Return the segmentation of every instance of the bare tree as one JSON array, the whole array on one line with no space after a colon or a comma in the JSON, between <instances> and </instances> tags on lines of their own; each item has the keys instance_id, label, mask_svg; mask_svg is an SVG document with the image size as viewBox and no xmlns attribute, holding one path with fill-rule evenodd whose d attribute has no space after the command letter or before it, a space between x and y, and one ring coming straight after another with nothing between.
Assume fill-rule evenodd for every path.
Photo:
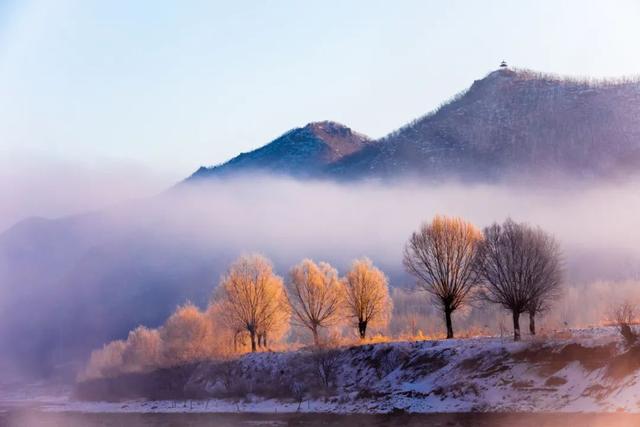
<instances>
[{"instance_id":1,"label":"bare tree","mask_svg":"<svg viewBox=\"0 0 640 427\"><path fill-rule=\"evenodd\" d=\"M417 278L419 286L431 294L434 301L440 309L444 313L448 338L453 338L452 313L466 302L477 282L476 270L474 268L478 244L482 237L481 233L476 227L460 218L452 218L441 216L436 216L431 223L425 223L418 231L413 233L405 247L403 260L406 270Z\"/></svg>"},{"instance_id":2,"label":"bare tree","mask_svg":"<svg viewBox=\"0 0 640 427\"><path fill-rule=\"evenodd\" d=\"M391 315L392 303L389 295L387 279L383 272L376 268L369 259L364 258L353 262L351 269L342 280L345 292L345 308L348 316L354 319L361 339L366 337L367 327L373 325L386 325Z\"/></svg>"},{"instance_id":3,"label":"bare tree","mask_svg":"<svg viewBox=\"0 0 640 427\"><path fill-rule=\"evenodd\" d=\"M562 275L558 245L552 237L539 228L535 228L523 223L516 223L509 218L502 225L494 224L484 229L484 237L479 246L476 269L484 284L482 296L488 301L499 304L512 312L514 332L514 340L518 341L521 337L519 321L520 314L526 311L532 312L532 324L535 332L535 314L542 308L546 307L559 289Z\"/></svg>"},{"instance_id":4,"label":"bare tree","mask_svg":"<svg viewBox=\"0 0 640 427\"><path fill-rule=\"evenodd\" d=\"M295 323L310 330L312 334L315 346L319 346L319 330L337 324L340 319L340 310L343 298L342 288L339 281L337 271L327 263L321 262L318 266L310 259L306 259L292 268L290 272L290 279L287 291L287 295Z\"/></svg>"},{"instance_id":5,"label":"bare tree","mask_svg":"<svg viewBox=\"0 0 640 427\"><path fill-rule=\"evenodd\" d=\"M334 349L323 347L316 347L312 355L317 374L323 387L328 390L335 378L339 367L339 359L340 353Z\"/></svg>"},{"instance_id":6,"label":"bare tree","mask_svg":"<svg viewBox=\"0 0 640 427\"><path fill-rule=\"evenodd\" d=\"M531 301L528 306L526 311L529 313L529 331L531 335L536 335L536 316L545 312L549 309L552 302L560 296L560 274L557 280L550 280L546 282L538 284L539 286L532 295Z\"/></svg>"},{"instance_id":7,"label":"bare tree","mask_svg":"<svg viewBox=\"0 0 640 427\"><path fill-rule=\"evenodd\" d=\"M266 343L266 335L269 331L281 326L278 322L289 321L282 316L282 312L287 312L284 288L281 278L274 274L271 263L264 257L260 255L241 256L232 266L222 279L217 292L216 298L221 305L223 313L228 317L227 324L236 327L241 326L249 335L251 343L251 350L256 352L258 335L262 334Z\"/></svg>"},{"instance_id":8,"label":"bare tree","mask_svg":"<svg viewBox=\"0 0 640 427\"><path fill-rule=\"evenodd\" d=\"M624 339L627 346L633 346L638 340L638 334L632 329L632 325L637 321L637 307L628 302L624 302L613 308L612 315L613 320L617 326L620 333Z\"/></svg>"}]
</instances>

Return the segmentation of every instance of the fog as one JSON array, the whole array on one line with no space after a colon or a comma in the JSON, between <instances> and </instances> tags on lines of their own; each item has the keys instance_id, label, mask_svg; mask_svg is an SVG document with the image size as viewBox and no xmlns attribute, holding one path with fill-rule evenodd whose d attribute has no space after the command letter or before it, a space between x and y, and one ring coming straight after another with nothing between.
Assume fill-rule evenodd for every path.
<instances>
[{"instance_id":1,"label":"fog","mask_svg":"<svg viewBox=\"0 0 640 427\"><path fill-rule=\"evenodd\" d=\"M510 185L506 184L428 183L409 180L390 184L375 182L332 183L253 175L190 185L180 184L156 196L101 205L110 207L90 213L54 220L28 220L0 235L0 343L6 370L34 375L56 375L60 370L78 372L91 350L111 340L126 338L128 331L139 325L155 328L164 322L177 306L189 300L204 309L226 266L241 253L260 252L273 260L277 272L285 278L289 267L306 257L331 262L342 275L352 259L366 255L390 277L390 286L411 290L414 280L404 272L401 263L402 247L413 230L437 213L463 217L481 227L508 217L538 225L556 236L564 254L567 291L549 316L557 325L580 326L601 321L607 307L616 299L635 295L640 277L640 227L636 227L640 204L636 182L600 184L565 183L543 186ZM54 180L51 187L44 185L31 189L30 200L43 200L68 188ZM396 304L396 310L424 307L428 315L428 299L422 295L410 304ZM437 331L442 327L437 316L424 316L422 330ZM81 200L78 192L77 206L94 206L96 195L112 193L101 189ZM460 313L460 318L478 319L478 315ZM393 313L399 319L408 313Z\"/></svg>"},{"instance_id":2,"label":"fog","mask_svg":"<svg viewBox=\"0 0 640 427\"><path fill-rule=\"evenodd\" d=\"M157 173L137 163L104 159L90 164L75 162L71 160L59 160L9 152L0 157L0 206L0 232L27 217L39 216L53 218L104 208L132 199L148 196L160 192L180 177L172 173Z\"/></svg>"}]
</instances>

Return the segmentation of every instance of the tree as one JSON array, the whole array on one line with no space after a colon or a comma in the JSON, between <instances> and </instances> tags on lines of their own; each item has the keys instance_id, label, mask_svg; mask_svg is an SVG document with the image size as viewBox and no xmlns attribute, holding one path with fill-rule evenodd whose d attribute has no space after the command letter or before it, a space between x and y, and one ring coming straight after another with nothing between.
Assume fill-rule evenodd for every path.
<instances>
[{"instance_id":1,"label":"tree","mask_svg":"<svg viewBox=\"0 0 640 427\"><path fill-rule=\"evenodd\" d=\"M560 293L561 275L560 268L557 269L557 280L550 279L538 282L537 287L534 291L531 300L526 310L529 315L529 331L531 335L536 335L536 316L546 311L550 308L550 304L558 297Z\"/></svg>"},{"instance_id":2,"label":"tree","mask_svg":"<svg viewBox=\"0 0 640 427\"><path fill-rule=\"evenodd\" d=\"M447 338L453 338L452 313L466 302L477 282L477 277L474 266L478 245L482 238L480 231L470 223L460 218L452 218L441 216L436 216L431 223L425 223L418 231L413 233L405 247L403 262L407 271L416 277L418 281L418 285L432 295L433 300L444 314L447 332Z\"/></svg>"},{"instance_id":3,"label":"tree","mask_svg":"<svg viewBox=\"0 0 640 427\"><path fill-rule=\"evenodd\" d=\"M123 366L127 371L134 372L143 372L158 367L162 362L162 342L158 329L150 329L143 326L139 326L130 332L126 341L127 345L122 355Z\"/></svg>"},{"instance_id":4,"label":"tree","mask_svg":"<svg viewBox=\"0 0 640 427\"><path fill-rule=\"evenodd\" d=\"M206 359L213 357L215 348L215 340L212 321L193 304L188 303L180 307L171 315L160 329L160 339L162 340L164 365L173 366Z\"/></svg>"},{"instance_id":5,"label":"tree","mask_svg":"<svg viewBox=\"0 0 640 427\"><path fill-rule=\"evenodd\" d=\"M638 340L638 334L632 329L632 325L637 321L637 308L629 302L624 302L613 308L612 313L612 318L627 346L633 346Z\"/></svg>"},{"instance_id":6,"label":"tree","mask_svg":"<svg viewBox=\"0 0 640 427\"><path fill-rule=\"evenodd\" d=\"M214 328L214 332L216 339L216 357L222 359L226 359L231 357L240 351L246 349L249 340L249 336L246 330L238 323L234 323L230 316L224 312L224 306L219 300L213 299L210 303L205 313Z\"/></svg>"},{"instance_id":7,"label":"tree","mask_svg":"<svg viewBox=\"0 0 640 427\"><path fill-rule=\"evenodd\" d=\"M291 315L289 306L286 298L286 294L283 286L278 287L276 299L278 303L278 308L274 311L273 311L271 316L267 316L259 327L257 332L258 346L266 349L269 343L281 340L289 332Z\"/></svg>"},{"instance_id":8,"label":"tree","mask_svg":"<svg viewBox=\"0 0 640 427\"><path fill-rule=\"evenodd\" d=\"M287 295L295 323L308 329L312 334L315 346L319 346L319 330L334 325L340 321L340 310L343 299L342 287L336 270L327 263L322 262L318 265L309 259L305 259L291 269Z\"/></svg>"},{"instance_id":9,"label":"tree","mask_svg":"<svg viewBox=\"0 0 640 427\"><path fill-rule=\"evenodd\" d=\"M128 344L123 340L116 340L106 344L100 349L93 350L86 367L79 377L83 381L91 379L103 378L117 376L122 373L123 357L124 352Z\"/></svg>"},{"instance_id":10,"label":"tree","mask_svg":"<svg viewBox=\"0 0 640 427\"><path fill-rule=\"evenodd\" d=\"M227 317L226 324L245 329L250 337L251 350L255 352L257 348L257 339L260 334L266 344L266 336L268 332L282 327L282 322L288 321L287 316L282 316L282 312L287 312L286 301L282 279L274 274L270 261L260 255L241 256L230 268L219 284L217 299L221 306L221 310Z\"/></svg>"},{"instance_id":11,"label":"tree","mask_svg":"<svg viewBox=\"0 0 640 427\"><path fill-rule=\"evenodd\" d=\"M365 339L368 326L377 325L386 325L390 318L392 307L392 302L389 295L387 279L383 272L376 268L369 259L363 258L353 262L351 269L342 280L345 294L345 306L347 314L354 319L361 339Z\"/></svg>"},{"instance_id":12,"label":"tree","mask_svg":"<svg viewBox=\"0 0 640 427\"><path fill-rule=\"evenodd\" d=\"M484 287L482 295L487 301L501 305L512 312L514 332L514 340L520 340L520 330L519 319L521 312L530 311L534 332L535 330L535 314L542 308L546 307L557 292L561 282L560 254L557 243L552 237L539 228L535 228L523 223L516 223L509 218L501 225L496 223L484 229L484 240L480 243L477 257L476 270L483 281Z\"/></svg>"}]
</instances>

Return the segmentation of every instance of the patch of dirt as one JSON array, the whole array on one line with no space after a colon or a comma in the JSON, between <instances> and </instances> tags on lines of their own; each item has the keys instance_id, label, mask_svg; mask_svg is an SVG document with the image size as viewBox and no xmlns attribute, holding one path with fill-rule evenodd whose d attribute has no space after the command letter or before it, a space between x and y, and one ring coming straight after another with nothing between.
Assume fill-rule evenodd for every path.
<instances>
[{"instance_id":1,"label":"patch of dirt","mask_svg":"<svg viewBox=\"0 0 640 427\"><path fill-rule=\"evenodd\" d=\"M545 382L545 386L556 386L563 385L567 383L567 379L557 376L550 376Z\"/></svg>"},{"instance_id":2,"label":"patch of dirt","mask_svg":"<svg viewBox=\"0 0 640 427\"><path fill-rule=\"evenodd\" d=\"M493 376L499 373L510 370L511 368L509 365L505 364L496 363L496 364L492 366L488 369L483 372L479 373L476 377L477 378L488 378Z\"/></svg>"},{"instance_id":3,"label":"patch of dirt","mask_svg":"<svg viewBox=\"0 0 640 427\"><path fill-rule=\"evenodd\" d=\"M594 384L585 389L581 396L586 396L595 398L597 401L601 401L607 397L613 391L613 387L607 387L600 384Z\"/></svg>"},{"instance_id":4,"label":"patch of dirt","mask_svg":"<svg viewBox=\"0 0 640 427\"><path fill-rule=\"evenodd\" d=\"M448 364L447 355L443 354L446 351L432 352L429 351L418 355L411 359L406 361L402 366L404 371L413 371L416 376L426 376L442 368Z\"/></svg>"},{"instance_id":5,"label":"patch of dirt","mask_svg":"<svg viewBox=\"0 0 640 427\"><path fill-rule=\"evenodd\" d=\"M473 372L478 370L482 365L483 364L485 359L481 356L480 355L475 357L465 359L458 364L458 367L464 370Z\"/></svg>"},{"instance_id":6,"label":"patch of dirt","mask_svg":"<svg viewBox=\"0 0 640 427\"><path fill-rule=\"evenodd\" d=\"M512 387L516 389L527 389L533 387L534 385L533 381L529 380L527 381L516 381L512 383Z\"/></svg>"},{"instance_id":7,"label":"patch of dirt","mask_svg":"<svg viewBox=\"0 0 640 427\"><path fill-rule=\"evenodd\" d=\"M616 347L615 343L602 346L586 347L576 343L570 343L559 348L555 348L540 344L533 345L524 350L513 354L513 358L518 361L539 365L541 375L551 375L568 365L569 363L577 361L587 370L594 370L604 367L611 359L615 355Z\"/></svg>"},{"instance_id":8,"label":"patch of dirt","mask_svg":"<svg viewBox=\"0 0 640 427\"><path fill-rule=\"evenodd\" d=\"M611 359L608 364L605 375L614 380L619 380L631 374L640 368L640 345L637 344L630 348L625 352Z\"/></svg>"}]
</instances>

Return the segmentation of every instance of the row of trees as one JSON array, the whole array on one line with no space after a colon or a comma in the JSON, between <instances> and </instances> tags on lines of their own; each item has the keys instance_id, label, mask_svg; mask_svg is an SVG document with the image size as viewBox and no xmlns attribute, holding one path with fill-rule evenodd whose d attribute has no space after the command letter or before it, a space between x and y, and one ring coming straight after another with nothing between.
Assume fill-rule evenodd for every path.
<instances>
[{"instance_id":1,"label":"row of trees","mask_svg":"<svg viewBox=\"0 0 640 427\"><path fill-rule=\"evenodd\" d=\"M535 334L535 319L538 314L549 308L551 302L559 293L562 276L560 249L554 238L539 228L507 219L503 224L495 223L481 231L472 224L462 219L438 216L412 234L404 249L404 265L417 279L418 286L432 296L432 302L443 312L448 339L454 337L452 314L462 306L478 301L483 301L501 305L512 313L515 341L521 338L519 320L522 313L529 313L530 334ZM249 336L252 352L267 344L268 337L280 336L290 323L307 329L318 346L320 331L350 319L361 339L365 339L368 326L385 324L390 318L392 305L386 276L366 258L355 261L342 279L330 264L306 259L291 269L286 283L274 273L271 263L260 255L241 256L222 279L213 301L223 315L222 319L237 337Z\"/></svg>"},{"instance_id":2,"label":"row of trees","mask_svg":"<svg viewBox=\"0 0 640 427\"><path fill-rule=\"evenodd\" d=\"M291 324L307 329L318 347L322 330L347 323L354 328L361 339L365 339L370 328L386 326L391 317L392 306L387 277L366 258L354 261L349 271L341 278L330 264L305 259L291 269L286 281L274 273L271 263L262 255L246 255L234 262L222 278L208 307L203 312L191 303L179 307L157 330L139 327L129 333L128 339L114 341L93 352L83 375L84 379L113 376L124 373L148 371L159 367L179 365L211 358L224 358L234 354L249 341L252 352L286 336ZM519 316L525 312L529 313L531 333L535 335L535 320L537 315L548 308L561 289L561 256L556 241L541 229L507 220L502 224L494 224L481 231L463 219L438 216L412 234L404 249L404 264L408 272L416 276L419 289L428 291L434 304L444 315L448 339L454 337L452 315L464 305L482 301L501 305L512 312L515 341L520 339ZM631 343L638 339L630 327L631 311L626 308L615 315L624 337Z\"/></svg>"},{"instance_id":3,"label":"row of trees","mask_svg":"<svg viewBox=\"0 0 640 427\"><path fill-rule=\"evenodd\" d=\"M330 264L305 259L290 270L286 281L274 273L271 262L261 255L246 255L234 262L222 278L208 307L203 312L190 303L180 307L162 326L156 329L141 327L131 331L127 339L114 341L93 352L84 375L88 378L143 371L159 367L188 363L209 358L225 358L249 344L252 352L284 337L292 324L307 330L317 347L320 343L321 331L348 323L363 340L371 328L386 326L391 317L392 304L386 276L366 258L356 260L342 278ZM520 339L519 317L523 313L529 313L530 333L535 334L535 319L559 295L562 275L560 250L555 240L541 229L507 219L503 224L494 224L481 231L463 219L438 216L411 235L404 249L404 264L408 272L416 277L418 288L427 291L436 307L443 313L448 338L454 338L452 314L467 304L488 303L498 304L512 313L515 341ZM618 315L620 326L629 324L627 310ZM627 326L622 332L635 340Z\"/></svg>"},{"instance_id":4,"label":"row of trees","mask_svg":"<svg viewBox=\"0 0 640 427\"><path fill-rule=\"evenodd\" d=\"M454 338L452 314L463 305L480 300L501 305L512 313L515 340L521 339L519 320L522 313L529 312L530 332L535 335L535 316L547 309L553 299L558 296L562 279L561 256L558 244L553 237L542 230L524 223L517 223L508 218L503 224L495 223L481 231L472 224L462 219L438 216L412 234L404 250L404 264L407 270L417 278L418 285L432 295L433 301L444 314L448 338Z\"/></svg>"},{"instance_id":5,"label":"row of trees","mask_svg":"<svg viewBox=\"0 0 640 427\"><path fill-rule=\"evenodd\" d=\"M259 347L267 347L268 342L279 341L287 334L291 323L306 328L312 336L317 347L320 343L320 330L350 321L364 339L369 326L386 325L390 317L392 306L385 275L366 258L354 261L350 270L343 278L339 278L336 270L328 264L304 260L291 269L286 287L283 280L274 273L271 263L262 255L248 255L237 259L222 278L210 303L204 311L190 303L180 306L160 327L153 329L141 326L131 331L126 339L113 341L92 352L87 365L79 377L84 380L138 372L144 372L163 367L187 364L208 359L225 359L244 349L249 340L252 352Z\"/></svg>"},{"instance_id":6,"label":"row of trees","mask_svg":"<svg viewBox=\"0 0 640 427\"><path fill-rule=\"evenodd\" d=\"M308 329L312 336L315 344L319 344L320 330L350 320L357 329L360 338L365 339L368 326L386 323L390 317L392 305L386 276L366 258L354 261L351 268L343 278L339 278L336 270L327 263L315 263L307 258L291 269L286 287L281 278L274 273L271 263L261 255L248 255L240 258L232 265L216 290L213 303L222 314L221 319L234 333L234 337L239 339L248 334L252 352L267 345L269 337L281 335L281 331L287 329L290 321L299 326Z\"/></svg>"}]
</instances>

